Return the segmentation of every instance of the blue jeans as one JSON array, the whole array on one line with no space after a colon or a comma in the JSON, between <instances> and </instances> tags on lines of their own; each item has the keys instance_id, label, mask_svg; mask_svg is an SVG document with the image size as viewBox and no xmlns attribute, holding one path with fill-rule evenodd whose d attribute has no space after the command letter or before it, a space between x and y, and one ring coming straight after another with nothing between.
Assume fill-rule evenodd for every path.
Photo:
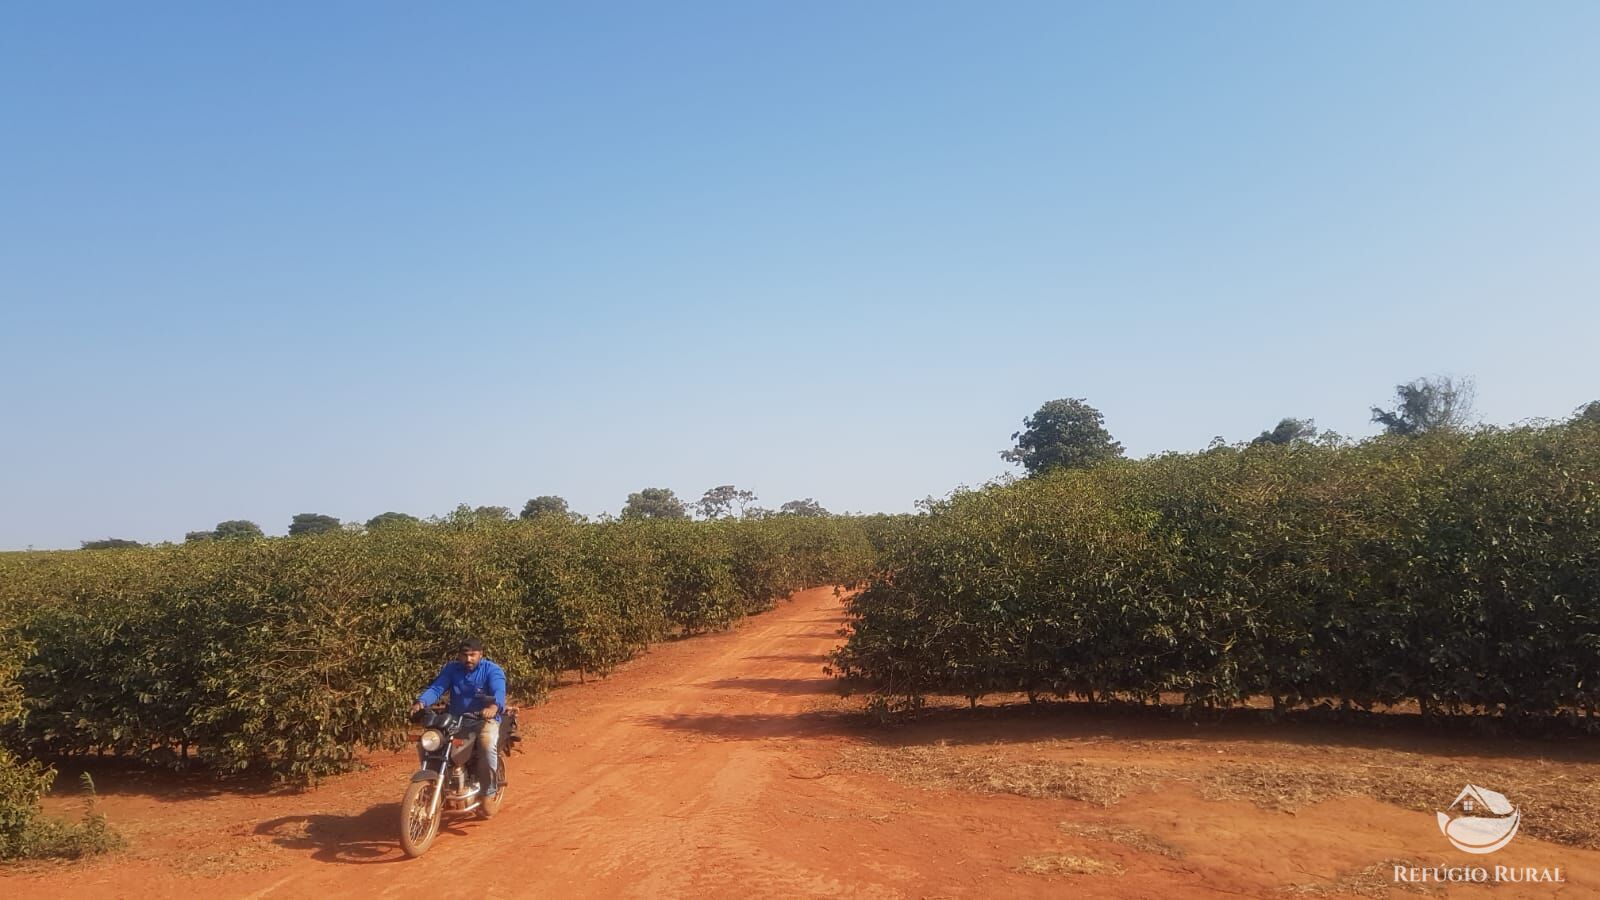
<instances>
[{"instance_id":1,"label":"blue jeans","mask_svg":"<svg viewBox=\"0 0 1600 900\"><path fill-rule=\"evenodd\" d=\"M496 789L498 781L498 755L497 750L500 721L486 721L478 732L474 760L479 782L486 795Z\"/></svg>"}]
</instances>

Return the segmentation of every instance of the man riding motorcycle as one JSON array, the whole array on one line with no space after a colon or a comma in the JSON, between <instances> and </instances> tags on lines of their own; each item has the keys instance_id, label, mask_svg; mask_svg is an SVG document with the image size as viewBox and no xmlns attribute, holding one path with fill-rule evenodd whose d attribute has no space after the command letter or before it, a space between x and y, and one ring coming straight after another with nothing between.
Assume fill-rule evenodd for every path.
<instances>
[{"instance_id":1,"label":"man riding motorcycle","mask_svg":"<svg viewBox=\"0 0 1600 900\"><path fill-rule=\"evenodd\" d=\"M497 748L502 711L506 705L506 685L504 669L484 656L482 643L475 639L466 639L458 646L458 658L446 664L434 680L412 705L413 713L433 704L445 693L449 694L449 713L453 715L477 713L482 716L483 724L477 735L474 762L485 800L498 793Z\"/></svg>"}]
</instances>

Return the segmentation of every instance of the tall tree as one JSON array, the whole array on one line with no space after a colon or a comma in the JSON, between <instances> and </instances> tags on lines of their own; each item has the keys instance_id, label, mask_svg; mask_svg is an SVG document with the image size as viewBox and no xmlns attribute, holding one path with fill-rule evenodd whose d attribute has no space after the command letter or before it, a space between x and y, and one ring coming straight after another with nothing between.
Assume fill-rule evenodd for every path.
<instances>
[{"instance_id":1,"label":"tall tree","mask_svg":"<svg viewBox=\"0 0 1600 900\"><path fill-rule=\"evenodd\" d=\"M745 509L757 499L753 491L741 490L730 484L718 486L707 490L695 505L701 515L708 520L734 516L736 506L741 516Z\"/></svg>"},{"instance_id":2,"label":"tall tree","mask_svg":"<svg viewBox=\"0 0 1600 900\"><path fill-rule=\"evenodd\" d=\"M1372 421L1383 426L1389 435L1411 436L1437 431L1459 431L1470 423L1475 388L1470 378L1458 379L1447 376L1420 379L1396 386L1396 405L1391 411L1372 406Z\"/></svg>"},{"instance_id":3,"label":"tall tree","mask_svg":"<svg viewBox=\"0 0 1600 900\"><path fill-rule=\"evenodd\" d=\"M1578 409L1571 420L1571 424L1585 424L1600 425L1600 400L1593 401Z\"/></svg>"},{"instance_id":4,"label":"tall tree","mask_svg":"<svg viewBox=\"0 0 1600 900\"><path fill-rule=\"evenodd\" d=\"M1023 430L1012 434L1015 448L1001 452L1002 459L1022 465L1030 476L1039 475L1057 468L1088 468L1123 456L1123 446L1113 439L1105 428L1102 414L1083 399L1055 399L1043 404L1037 412L1023 420Z\"/></svg>"},{"instance_id":5,"label":"tall tree","mask_svg":"<svg viewBox=\"0 0 1600 900\"><path fill-rule=\"evenodd\" d=\"M672 490L664 488L645 488L638 492L630 494L621 513L622 519L667 519L672 520L689 518L687 508Z\"/></svg>"},{"instance_id":6,"label":"tall tree","mask_svg":"<svg viewBox=\"0 0 1600 900\"><path fill-rule=\"evenodd\" d=\"M383 528L403 525L416 524L421 521L416 517L402 512L387 511L371 518L365 523L368 530L375 530Z\"/></svg>"},{"instance_id":7,"label":"tall tree","mask_svg":"<svg viewBox=\"0 0 1600 900\"><path fill-rule=\"evenodd\" d=\"M802 500L792 500L781 505L778 511L780 515L785 515L805 517L824 517L830 513L816 501L810 498Z\"/></svg>"},{"instance_id":8,"label":"tall tree","mask_svg":"<svg viewBox=\"0 0 1600 900\"><path fill-rule=\"evenodd\" d=\"M572 518L568 503L564 498L552 494L532 498L527 501L520 514L521 519L532 520L547 515L557 515Z\"/></svg>"},{"instance_id":9,"label":"tall tree","mask_svg":"<svg viewBox=\"0 0 1600 900\"><path fill-rule=\"evenodd\" d=\"M338 518L321 514L307 513L301 513L294 516L288 530L290 536L317 534L340 530L341 524Z\"/></svg>"},{"instance_id":10,"label":"tall tree","mask_svg":"<svg viewBox=\"0 0 1600 900\"><path fill-rule=\"evenodd\" d=\"M264 538L264 533L260 526L250 520L230 520L218 523L213 532L215 538L225 540L246 540Z\"/></svg>"},{"instance_id":11,"label":"tall tree","mask_svg":"<svg viewBox=\"0 0 1600 900\"><path fill-rule=\"evenodd\" d=\"M1286 418L1282 419L1271 431L1264 431L1255 439L1251 441L1252 445L1270 444L1275 445L1286 445L1301 441L1313 440L1317 434L1313 419Z\"/></svg>"}]
</instances>

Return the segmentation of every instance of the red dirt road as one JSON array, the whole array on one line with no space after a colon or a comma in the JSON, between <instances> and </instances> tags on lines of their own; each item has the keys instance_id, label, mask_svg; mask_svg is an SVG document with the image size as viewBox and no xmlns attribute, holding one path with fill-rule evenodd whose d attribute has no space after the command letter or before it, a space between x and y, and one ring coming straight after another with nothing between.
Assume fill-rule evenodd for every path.
<instances>
[{"instance_id":1,"label":"red dirt road","mask_svg":"<svg viewBox=\"0 0 1600 900\"><path fill-rule=\"evenodd\" d=\"M662 645L603 681L565 687L525 718L534 726L511 765L512 781L504 811L495 820L451 819L427 857L407 861L397 847L398 801L415 761L410 751L372 756L371 768L302 793L246 792L149 776L101 774L102 809L130 841L130 849L95 861L8 870L0 880L5 895L41 897L410 897L473 881L483 897L737 897L762 896L969 897L1051 896L1160 897L1278 896L1290 886L1323 883L1395 857L1455 866L1485 863L1449 849L1429 814L1353 796L1284 813L1240 800L1205 800L1180 776L1223 755L1252 760L1354 750L1286 745L1281 737L1195 736L1177 722L1114 724L980 711L889 730L865 727L821 668L844 620L832 589L809 590L730 632ZM1176 782L1150 782L1111 805L911 785L847 764L852 750L942 743L987 754L1138 766L1174 773ZM1457 889L1451 896L1600 896L1600 852L1521 837L1489 864L1561 868L1565 884ZM1135 828L1167 845L1168 852L1064 832L1063 825ZM1032 874L1028 860L1070 858L1099 863L1102 874ZM1573 762L1574 790L1600 787L1596 769ZM75 800L52 797L50 811L71 816Z\"/></svg>"}]
</instances>

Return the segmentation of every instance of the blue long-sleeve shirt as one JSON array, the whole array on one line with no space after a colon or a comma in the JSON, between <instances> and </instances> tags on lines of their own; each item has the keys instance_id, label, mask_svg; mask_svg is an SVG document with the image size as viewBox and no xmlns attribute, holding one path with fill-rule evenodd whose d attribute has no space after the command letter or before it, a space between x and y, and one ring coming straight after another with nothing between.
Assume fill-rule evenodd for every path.
<instances>
[{"instance_id":1,"label":"blue long-sleeve shirt","mask_svg":"<svg viewBox=\"0 0 1600 900\"><path fill-rule=\"evenodd\" d=\"M499 721L507 703L505 674L502 668L488 659L482 659L470 673L458 659L446 664L439 674L417 700L425 706L433 704L445 693L449 693L449 713L456 715L481 711L492 701L499 711L494 720Z\"/></svg>"}]
</instances>

